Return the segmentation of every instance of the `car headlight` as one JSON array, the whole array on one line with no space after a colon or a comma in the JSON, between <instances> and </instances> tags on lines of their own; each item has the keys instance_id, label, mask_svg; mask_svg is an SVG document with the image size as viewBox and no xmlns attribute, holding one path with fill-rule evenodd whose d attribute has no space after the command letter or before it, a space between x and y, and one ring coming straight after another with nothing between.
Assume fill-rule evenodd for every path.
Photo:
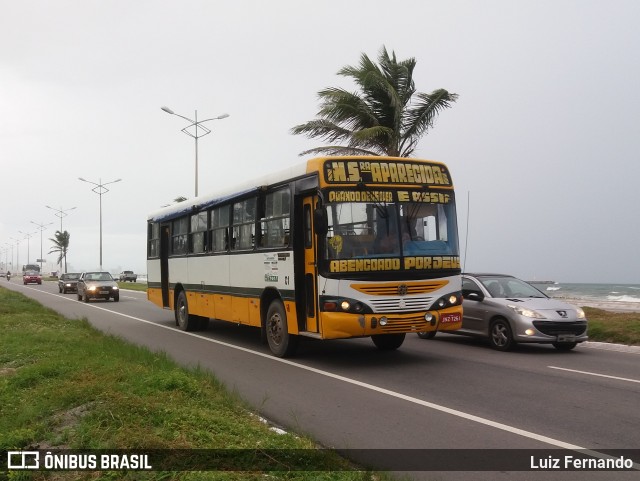
<instances>
[{"instance_id":1,"label":"car headlight","mask_svg":"<svg viewBox=\"0 0 640 481\"><path fill-rule=\"evenodd\" d=\"M113 285L112 290L117 290L120 288L118 286L114 286Z\"/></svg>"},{"instance_id":2,"label":"car headlight","mask_svg":"<svg viewBox=\"0 0 640 481\"><path fill-rule=\"evenodd\" d=\"M586 315L583 309L578 307L576 307L577 319L586 319Z\"/></svg>"},{"instance_id":3,"label":"car headlight","mask_svg":"<svg viewBox=\"0 0 640 481\"><path fill-rule=\"evenodd\" d=\"M87 290L92 291L92 292L96 290L96 286L91 285L93 286L89 286L88 285Z\"/></svg>"},{"instance_id":4,"label":"car headlight","mask_svg":"<svg viewBox=\"0 0 640 481\"><path fill-rule=\"evenodd\" d=\"M539 319L544 319L545 317L537 311L519 306L513 305L508 305L509 308L513 309L516 313L525 317Z\"/></svg>"}]
</instances>

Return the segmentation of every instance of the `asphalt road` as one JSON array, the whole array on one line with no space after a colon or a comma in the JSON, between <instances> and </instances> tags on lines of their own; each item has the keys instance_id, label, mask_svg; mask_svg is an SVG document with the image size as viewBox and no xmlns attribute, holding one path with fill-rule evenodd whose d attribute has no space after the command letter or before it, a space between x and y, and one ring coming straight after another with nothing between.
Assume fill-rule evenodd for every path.
<instances>
[{"instance_id":1,"label":"asphalt road","mask_svg":"<svg viewBox=\"0 0 640 481\"><path fill-rule=\"evenodd\" d=\"M380 352L369 339L322 341L302 338L296 358L285 360L272 357L266 345L261 344L257 329L212 320L208 330L191 334L176 330L173 312L160 309L146 300L146 293L122 290L119 303L96 301L87 304L77 301L75 294L59 294L55 283L23 286L20 278L1 285L17 290L70 318L88 318L94 327L157 351L165 351L181 364L206 368L271 422L285 429L307 434L323 445L341 449L355 449L348 454L396 469L403 456L425 459L454 455L451 470L473 465L478 448L483 458L497 471L402 471L413 479L573 479L640 479L638 472L514 471L509 461L525 453L532 464L540 466L537 455L547 456L547 450L564 449L563 453L579 456L574 450L587 449L599 454L607 450L640 449L640 354L605 350L581 345L571 352L559 352L550 346L520 346L515 352L495 352L482 342L460 336L439 334L434 340L423 340L411 334L398 351Z\"/></svg>"}]
</instances>

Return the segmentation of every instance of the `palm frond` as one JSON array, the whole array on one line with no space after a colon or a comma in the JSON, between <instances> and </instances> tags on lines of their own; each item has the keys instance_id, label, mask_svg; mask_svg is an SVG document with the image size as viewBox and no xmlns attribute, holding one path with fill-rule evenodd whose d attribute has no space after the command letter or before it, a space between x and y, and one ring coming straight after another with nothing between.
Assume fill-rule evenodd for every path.
<instances>
[{"instance_id":1,"label":"palm frond","mask_svg":"<svg viewBox=\"0 0 640 481\"><path fill-rule=\"evenodd\" d=\"M414 58L398 61L394 52L389 53L384 45L378 55L377 63L363 53L356 66L345 66L338 71L338 75L351 78L358 88L355 93L339 88L329 87L318 92L320 107L316 119L292 128L290 133L306 135L310 138L319 138L331 144L338 142L347 145L319 147L305 151L301 155L312 153L324 153L343 154L347 152L379 155L410 156L420 140L434 124L437 115L456 101L458 96L443 89L435 90L430 94L416 93L413 73L417 62Z\"/></svg>"}]
</instances>

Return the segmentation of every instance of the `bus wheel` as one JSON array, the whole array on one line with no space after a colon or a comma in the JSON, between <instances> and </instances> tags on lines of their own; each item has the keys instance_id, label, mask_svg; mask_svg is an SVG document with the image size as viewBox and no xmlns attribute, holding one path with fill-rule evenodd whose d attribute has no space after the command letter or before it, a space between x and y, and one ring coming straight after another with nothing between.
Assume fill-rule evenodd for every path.
<instances>
[{"instance_id":1,"label":"bus wheel","mask_svg":"<svg viewBox=\"0 0 640 481\"><path fill-rule=\"evenodd\" d=\"M266 321L266 336L269 347L273 354L279 357L286 357L294 354L298 343L298 336L294 335L288 333L288 329L286 313L283 305L280 300L274 300L269 306Z\"/></svg>"},{"instance_id":2,"label":"bus wheel","mask_svg":"<svg viewBox=\"0 0 640 481\"><path fill-rule=\"evenodd\" d=\"M191 316L189 313L187 300L186 295L182 290L178 297L176 304L175 311L175 315L176 323L179 328L184 331L191 331L197 328L196 324L200 323L193 318L196 316Z\"/></svg>"},{"instance_id":3,"label":"bus wheel","mask_svg":"<svg viewBox=\"0 0 640 481\"><path fill-rule=\"evenodd\" d=\"M422 339L433 339L436 335L437 331L422 331L417 333L417 335Z\"/></svg>"},{"instance_id":4,"label":"bus wheel","mask_svg":"<svg viewBox=\"0 0 640 481\"><path fill-rule=\"evenodd\" d=\"M371 337L373 342L379 349L384 350L394 350L399 348L403 343L405 338L405 334L404 333L400 334L386 334L372 335Z\"/></svg>"}]
</instances>

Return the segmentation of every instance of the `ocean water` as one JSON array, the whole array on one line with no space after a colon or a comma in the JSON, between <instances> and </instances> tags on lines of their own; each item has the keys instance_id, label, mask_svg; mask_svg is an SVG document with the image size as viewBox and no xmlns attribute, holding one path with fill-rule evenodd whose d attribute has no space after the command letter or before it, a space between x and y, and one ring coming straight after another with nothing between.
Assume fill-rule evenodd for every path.
<instances>
[{"instance_id":1,"label":"ocean water","mask_svg":"<svg viewBox=\"0 0 640 481\"><path fill-rule=\"evenodd\" d=\"M550 297L575 301L583 301L585 305L596 304L604 304L612 306L618 306L622 309L629 308L640 311L640 284L599 284L577 283L560 283L562 282L540 284L533 282L530 283Z\"/></svg>"}]
</instances>

